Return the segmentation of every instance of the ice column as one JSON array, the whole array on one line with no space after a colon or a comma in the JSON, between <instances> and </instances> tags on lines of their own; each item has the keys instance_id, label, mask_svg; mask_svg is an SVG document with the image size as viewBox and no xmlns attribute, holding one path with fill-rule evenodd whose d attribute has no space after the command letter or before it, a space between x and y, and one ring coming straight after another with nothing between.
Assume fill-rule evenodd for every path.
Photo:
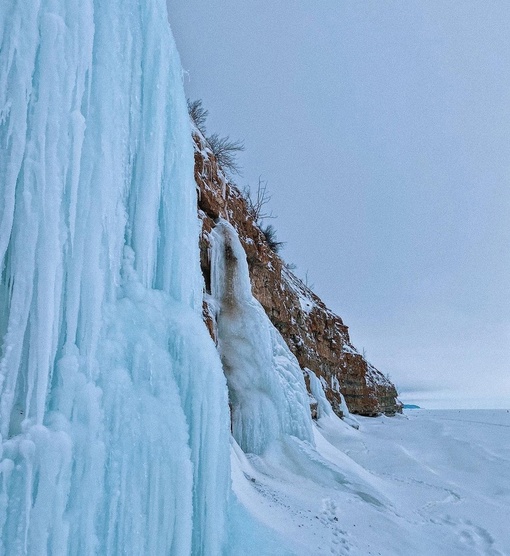
<instances>
[{"instance_id":1,"label":"ice column","mask_svg":"<svg viewBox=\"0 0 510 556\"><path fill-rule=\"evenodd\" d=\"M201 286L192 145L178 55L170 32L165 0L6 0L0 3L0 484L0 554L222 554L225 508L229 482L229 441L227 391L219 358L200 318Z\"/></svg>"},{"instance_id":2,"label":"ice column","mask_svg":"<svg viewBox=\"0 0 510 556\"><path fill-rule=\"evenodd\" d=\"M296 359L270 321L259 302L252 296L246 255L235 230L227 221L220 220L212 233L212 294L219 306L217 317L218 346L228 383L232 416L233 435L244 451L261 454L271 442L285 435L290 435L312 442L312 429L308 398L302 372Z\"/></svg>"}]
</instances>

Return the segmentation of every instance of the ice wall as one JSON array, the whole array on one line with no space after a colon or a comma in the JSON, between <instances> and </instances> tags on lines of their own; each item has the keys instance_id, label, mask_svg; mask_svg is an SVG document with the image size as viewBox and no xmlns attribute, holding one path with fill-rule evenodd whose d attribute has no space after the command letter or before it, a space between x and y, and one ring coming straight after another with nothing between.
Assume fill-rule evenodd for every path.
<instances>
[{"instance_id":1,"label":"ice wall","mask_svg":"<svg viewBox=\"0 0 510 556\"><path fill-rule=\"evenodd\" d=\"M212 232L211 277L212 295L216 302L218 346L227 379L230 397L233 435L244 451L262 454L272 441L290 435L311 442L313 438L309 404L303 374L296 359L277 330L273 326L259 302L252 296L246 255L235 230L227 221L220 220Z\"/></svg>"},{"instance_id":2,"label":"ice wall","mask_svg":"<svg viewBox=\"0 0 510 556\"><path fill-rule=\"evenodd\" d=\"M192 145L178 57L170 32L164 0L5 0L0 3L0 352L0 554L221 554L229 476L227 391L219 359L200 318L201 290Z\"/></svg>"}]
</instances>

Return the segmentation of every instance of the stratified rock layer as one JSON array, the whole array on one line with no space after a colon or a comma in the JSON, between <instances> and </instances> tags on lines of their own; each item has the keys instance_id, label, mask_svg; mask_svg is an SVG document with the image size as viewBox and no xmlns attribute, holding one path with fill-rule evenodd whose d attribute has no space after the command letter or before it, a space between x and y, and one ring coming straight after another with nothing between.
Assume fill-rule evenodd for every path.
<instances>
[{"instance_id":1,"label":"stratified rock layer","mask_svg":"<svg viewBox=\"0 0 510 556\"><path fill-rule=\"evenodd\" d=\"M240 191L226 179L204 138L198 132L194 134L195 146L195 175L198 191L198 207L203 226L200 245L202 270L205 278L206 290L210 293L210 277L209 234L220 216L229 221L237 231L247 255L253 294L262 305L274 325L280 332L302 367L310 369L320 378L327 396L335 412L341 416L341 391L351 412L363 415L393 414L402 410L395 387L386 377L363 358L350 342L348 331L340 317L331 312L317 296L285 266L284 262L269 246L264 235L257 224L255 216ZM212 336L215 329L207 303L204 303L204 317ZM311 398L312 414L314 404Z\"/></svg>"}]
</instances>

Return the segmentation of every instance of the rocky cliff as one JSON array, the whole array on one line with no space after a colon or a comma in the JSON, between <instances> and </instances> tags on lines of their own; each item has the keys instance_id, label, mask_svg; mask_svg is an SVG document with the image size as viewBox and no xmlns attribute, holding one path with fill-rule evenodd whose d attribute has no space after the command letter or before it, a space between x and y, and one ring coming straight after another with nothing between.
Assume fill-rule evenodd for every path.
<instances>
[{"instance_id":1,"label":"rocky cliff","mask_svg":"<svg viewBox=\"0 0 510 556\"><path fill-rule=\"evenodd\" d=\"M247 255L253 294L262 305L274 325L280 332L303 369L308 368L320 378L327 396L335 412L341 416L341 393L350 411L362 415L392 414L402 410L395 387L386 377L363 358L350 342L348 328L337 315L331 312L317 296L285 266L284 261L272 250L258 225L254 214L246 200L237 188L226 179L207 143L198 131L194 133L195 149L195 176L198 192L198 211L203 224L200 244L201 254L201 265L205 280L206 292L210 294L210 242L209 235L218 217L226 219L236 228ZM214 328L208 305L204 301L204 317L213 336ZM314 400L310 394L312 415L314 411Z\"/></svg>"}]
</instances>

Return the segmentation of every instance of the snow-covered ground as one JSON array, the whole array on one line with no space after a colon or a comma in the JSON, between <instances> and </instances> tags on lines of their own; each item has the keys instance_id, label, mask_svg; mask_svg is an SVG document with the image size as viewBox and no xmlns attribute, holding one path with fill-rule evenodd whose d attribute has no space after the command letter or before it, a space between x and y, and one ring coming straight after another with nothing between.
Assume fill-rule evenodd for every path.
<instances>
[{"instance_id":1,"label":"snow-covered ground","mask_svg":"<svg viewBox=\"0 0 510 556\"><path fill-rule=\"evenodd\" d=\"M264 525L275 532L271 542L266 534L242 530L243 519L239 518L238 538L232 540L236 554L278 555L293 554L310 556L323 554L376 555L432 555L437 556L510 555L510 413L505 410L417 410L398 417L360 418L360 429L356 430L330 416L321 420L315 430L316 452L303 442L291 439L272 446L263 456L245 456L235 445L232 456L234 489L242 505Z\"/></svg>"}]
</instances>

